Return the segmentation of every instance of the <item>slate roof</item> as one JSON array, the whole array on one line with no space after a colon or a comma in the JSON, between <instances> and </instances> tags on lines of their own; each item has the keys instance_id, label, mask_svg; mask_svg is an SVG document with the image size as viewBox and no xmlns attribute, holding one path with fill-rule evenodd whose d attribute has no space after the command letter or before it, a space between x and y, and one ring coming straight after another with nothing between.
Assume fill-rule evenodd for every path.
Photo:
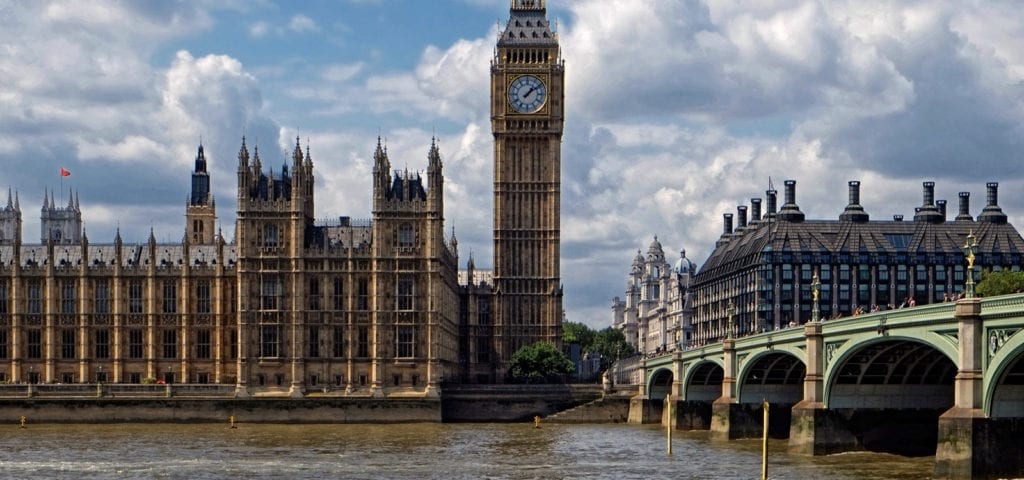
<instances>
[{"instance_id":1,"label":"slate roof","mask_svg":"<svg viewBox=\"0 0 1024 480\"><path fill-rule=\"evenodd\" d=\"M505 29L498 40L498 46L531 46L535 45L546 46L557 44L557 40L550 27L550 23L547 19L543 8L533 9L511 9L510 17Z\"/></svg>"},{"instance_id":2,"label":"slate roof","mask_svg":"<svg viewBox=\"0 0 1024 480\"><path fill-rule=\"evenodd\" d=\"M822 255L851 255L851 260L842 263L893 263L892 257L903 254L909 259L899 263L912 264L963 263L962 248L969 233L974 233L978 247L978 264L983 266L1019 264L1024 250L1024 239L1010 223L979 221L956 221L940 223L904 221L882 221L856 222L845 220L814 220L795 222L776 219L764 219L736 233L723 235L722 240L703 265L698 276L705 280L734 272L761 263L763 254L775 252L796 254L809 256L792 263L822 263Z\"/></svg>"}]
</instances>

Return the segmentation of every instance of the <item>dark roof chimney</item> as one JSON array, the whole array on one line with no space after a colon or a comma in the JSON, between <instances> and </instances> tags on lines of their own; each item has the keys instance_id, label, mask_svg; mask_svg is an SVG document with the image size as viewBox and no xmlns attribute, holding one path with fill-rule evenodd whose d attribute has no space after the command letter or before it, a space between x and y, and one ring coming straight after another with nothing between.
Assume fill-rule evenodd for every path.
<instances>
[{"instance_id":1,"label":"dark roof chimney","mask_svg":"<svg viewBox=\"0 0 1024 480\"><path fill-rule=\"evenodd\" d=\"M751 198L751 223L758 223L761 219L761 206L762 200L759 198Z\"/></svg>"},{"instance_id":2,"label":"dark roof chimney","mask_svg":"<svg viewBox=\"0 0 1024 480\"><path fill-rule=\"evenodd\" d=\"M766 206L767 212L766 216L769 218L772 218L776 216L777 195L777 191L773 189L766 190L766 200L767 204Z\"/></svg>"},{"instance_id":3,"label":"dark roof chimney","mask_svg":"<svg viewBox=\"0 0 1024 480\"><path fill-rule=\"evenodd\" d=\"M930 181L923 182L923 203L921 207L917 209L914 218L914 222L941 223L943 220L942 216L934 202L934 189L935 183Z\"/></svg>"},{"instance_id":4,"label":"dark roof chimney","mask_svg":"<svg viewBox=\"0 0 1024 480\"><path fill-rule=\"evenodd\" d=\"M730 213L725 213L723 216L723 236L727 236L733 234L733 215Z\"/></svg>"},{"instance_id":5,"label":"dark roof chimney","mask_svg":"<svg viewBox=\"0 0 1024 480\"><path fill-rule=\"evenodd\" d=\"M744 229L747 225L747 206L741 205L737 207L737 217L738 225L737 230Z\"/></svg>"},{"instance_id":6,"label":"dark roof chimney","mask_svg":"<svg viewBox=\"0 0 1024 480\"><path fill-rule=\"evenodd\" d=\"M844 211L840 216L840 220L845 221L849 221L861 223L869 221L869 216L860 204L860 181L848 181L848 190L849 202Z\"/></svg>"},{"instance_id":7,"label":"dark roof chimney","mask_svg":"<svg viewBox=\"0 0 1024 480\"><path fill-rule=\"evenodd\" d=\"M942 222L945 222L947 217L947 200L936 200L936 205L942 217Z\"/></svg>"},{"instance_id":8,"label":"dark roof chimney","mask_svg":"<svg viewBox=\"0 0 1024 480\"><path fill-rule=\"evenodd\" d=\"M796 180L785 180L785 201L778 215L781 220L793 222L802 222L805 218L804 213L800 211L795 199L795 192Z\"/></svg>"},{"instance_id":9,"label":"dark roof chimney","mask_svg":"<svg viewBox=\"0 0 1024 480\"><path fill-rule=\"evenodd\" d=\"M973 218L970 214L970 210L969 206L970 202L970 192L962 191L964 192L959 192L959 214L955 217L955 221L973 221Z\"/></svg>"},{"instance_id":10,"label":"dark roof chimney","mask_svg":"<svg viewBox=\"0 0 1024 480\"><path fill-rule=\"evenodd\" d=\"M990 182L986 184L987 190L987 204L978 217L978 222L987 222L1001 224L1007 223L1007 217L998 205L998 182Z\"/></svg>"}]
</instances>

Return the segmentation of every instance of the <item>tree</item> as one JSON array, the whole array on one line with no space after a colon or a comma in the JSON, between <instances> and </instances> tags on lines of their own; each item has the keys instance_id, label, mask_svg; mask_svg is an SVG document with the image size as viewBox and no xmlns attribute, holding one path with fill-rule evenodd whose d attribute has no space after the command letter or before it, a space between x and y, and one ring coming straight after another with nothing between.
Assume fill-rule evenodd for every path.
<instances>
[{"instance_id":1,"label":"tree","mask_svg":"<svg viewBox=\"0 0 1024 480\"><path fill-rule=\"evenodd\" d=\"M575 366L569 358L552 344L545 342L537 342L531 345L523 347L516 351L510 359L510 376L516 381L527 383L539 383L560 381L563 375L575 372Z\"/></svg>"},{"instance_id":2,"label":"tree","mask_svg":"<svg viewBox=\"0 0 1024 480\"><path fill-rule=\"evenodd\" d=\"M1016 272L1008 270L1003 270L999 271L982 271L981 280L976 287L976 293L985 296L994 296L1020 292L1024 291L1024 272Z\"/></svg>"},{"instance_id":3,"label":"tree","mask_svg":"<svg viewBox=\"0 0 1024 480\"><path fill-rule=\"evenodd\" d=\"M564 322L562 330L563 334L563 342L566 344L577 343L581 345L581 348L585 350L587 346L592 345L595 333L592 329L583 323L571 322Z\"/></svg>"},{"instance_id":4,"label":"tree","mask_svg":"<svg viewBox=\"0 0 1024 480\"><path fill-rule=\"evenodd\" d=\"M606 328L596 332L594 342L588 351L599 353L602 357L602 367L607 368L614 362L621 358L629 356L633 354L635 350L633 346L627 342L622 331L607 326Z\"/></svg>"},{"instance_id":5,"label":"tree","mask_svg":"<svg viewBox=\"0 0 1024 480\"><path fill-rule=\"evenodd\" d=\"M580 343L582 353L596 353L601 355L603 368L607 368L617 359L629 356L635 352L635 348L627 342L622 331L609 327L596 331L582 323L567 322L563 324L563 342L568 343Z\"/></svg>"}]
</instances>

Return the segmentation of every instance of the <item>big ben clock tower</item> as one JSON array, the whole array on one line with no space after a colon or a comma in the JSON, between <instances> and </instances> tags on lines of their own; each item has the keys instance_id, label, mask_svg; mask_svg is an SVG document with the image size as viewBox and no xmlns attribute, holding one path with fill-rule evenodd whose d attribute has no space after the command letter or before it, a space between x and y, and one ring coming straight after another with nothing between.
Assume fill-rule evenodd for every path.
<instances>
[{"instance_id":1,"label":"big ben clock tower","mask_svg":"<svg viewBox=\"0 0 1024 480\"><path fill-rule=\"evenodd\" d=\"M491 119L494 138L494 299L493 318L495 355L492 359L497 371L502 371L513 353L521 347L542 340L561 346L562 290L560 279L560 153L564 113L564 63L561 58L557 35L551 30L543 0L511 0L510 17L498 40L491 66Z\"/></svg>"}]
</instances>

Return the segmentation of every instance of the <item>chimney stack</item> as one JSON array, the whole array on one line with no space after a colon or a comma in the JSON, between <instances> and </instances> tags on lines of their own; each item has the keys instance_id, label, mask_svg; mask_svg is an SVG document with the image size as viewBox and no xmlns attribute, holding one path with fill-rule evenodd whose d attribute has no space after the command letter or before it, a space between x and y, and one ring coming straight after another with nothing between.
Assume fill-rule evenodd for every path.
<instances>
[{"instance_id":1,"label":"chimney stack","mask_svg":"<svg viewBox=\"0 0 1024 480\"><path fill-rule=\"evenodd\" d=\"M978 222L987 222L1001 224L1007 223L1007 217L998 205L998 182L990 182L986 184L987 190L987 204L978 218Z\"/></svg>"},{"instance_id":2,"label":"chimney stack","mask_svg":"<svg viewBox=\"0 0 1024 480\"><path fill-rule=\"evenodd\" d=\"M776 216L776 212L777 190L771 189L766 191L766 199L767 203L766 208L767 208L767 212L766 216L769 218Z\"/></svg>"},{"instance_id":3,"label":"chimney stack","mask_svg":"<svg viewBox=\"0 0 1024 480\"><path fill-rule=\"evenodd\" d=\"M779 218L782 220L794 222L800 222L804 220L804 214L800 210L795 200L796 192L795 194L796 180L785 180L785 202L779 213Z\"/></svg>"},{"instance_id":4,"label":"chimney stack","mask_svg":"<svg viewBox=\"0 0 1024 480\"><path fill-rule=\"evenodd\" d=\"M759 198L751 198L751 223L755 223L761 221L761 204L762 200Z\"/></svg>"},{"instance_id":5,"label":"chimney stack","mask_svg":"<svg viewBox=\"0 0 1024 480\"><path fill-rule=\"evenodd\" d=\"M936 205L942 217L942 222L945 222L947 217L947 200L936 200Z\"/></svg>"},{"instance_id":6,"label":"chimney stack","mask_svg":"<svg viewBox=\"0 0 1024 480\"><path fill-rule=\"evenodd\" d=\"M861 223L869 221L869 216L860 204L860 181L848 181L848 190L849 202L844 211L840 216L840 221L849 221Z\"/></svg>"},{"instance_id":7,"label":"chimney stack","mask_svg":"<svg viewBox=\"0 0 1024 480\"><path fill-rule=\"evenodd\" d=\"M954 221L973 221L973 218L970 214L970 192L964 191L959 192L959 212Z\"/></svg>"},{"instance_id":8,"label":"chimney stack","mask_svg":"<svg viewBox=\"0 0 1024 480\"><path fill-rule=\"evenodd\" d=\"M741 205L737 207L737 216L738 226L737 230L744 229L747 225L747 206Z\"/></svg>"},{"instance_id":9,"label":"chimney stack","mask_svg":"<svg viewBox=\"0 0 1024 480\"><path fill-rule=\"evenodd\" d=\"M923 203L921 207L915 210L914 222L940 223L944 220L938 209L935 205L934 198L934 189L935 183L930 181L923 182Z\"/></svg>"},{"instance_id":10,"label":"chimney stack","mask_svg":"<svg viewBox=\"0 0 1024 480\"><path fill-rule=\"evenodd\" d=\"M723 236L727 236L733 234L733 215L730 213L725 213L723 216Z\"/></svg>"}]
</instances>

